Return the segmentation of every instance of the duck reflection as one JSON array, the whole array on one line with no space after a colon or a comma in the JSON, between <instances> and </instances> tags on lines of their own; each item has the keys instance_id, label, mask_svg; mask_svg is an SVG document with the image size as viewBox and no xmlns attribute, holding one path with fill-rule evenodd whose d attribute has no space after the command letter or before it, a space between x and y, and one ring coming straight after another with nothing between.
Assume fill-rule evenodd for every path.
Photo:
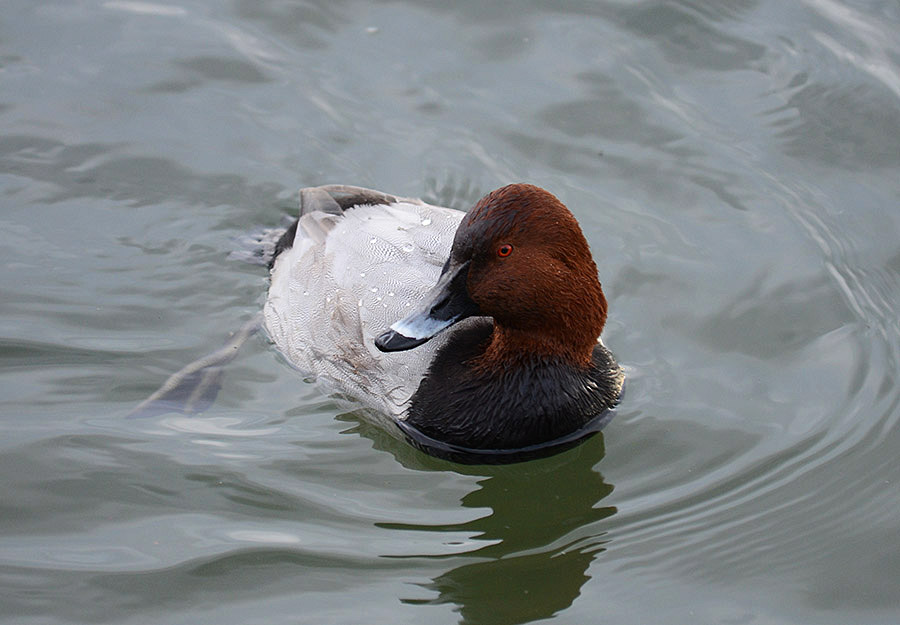
<instances>
[{"instance_id":1,"label":"duck reflection","mask_svg":"<svg viewBox=\"0 0 900 625\"><path fill-rule=\"evenodd\" d=\"M437 593L433 599L404 599L407 604L455 604L464 624L486 623L519 624L549 617L569 607L578 596L589 577L587 570L595 555L604 550L604 540L594 527L583 533L577 531L614 514L617 509L597 505L614 490L594 468L604 455L603 434L599 434L574 449L553 457L513 465L497 466L465 466L434 459L379 431L362 425L356 431L373 440L376 447L390 452L406 467L421 470L448 470L485 477L477 483L479 488L461 498L462 507L492 511L484 516L467 522L436 527L394 523L379 525L388 529L464 533L485 545L451 559L454 563L467 562L448 570L422 586Z\"/></svg>"}]
</instances>

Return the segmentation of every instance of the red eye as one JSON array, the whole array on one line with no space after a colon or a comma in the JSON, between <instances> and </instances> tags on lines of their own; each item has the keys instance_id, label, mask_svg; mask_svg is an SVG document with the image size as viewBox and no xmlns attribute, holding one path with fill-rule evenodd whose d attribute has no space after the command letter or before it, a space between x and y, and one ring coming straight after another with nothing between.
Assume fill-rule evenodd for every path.
<instances>
[{"instance_id":1,"label":"red eye","mask_svg":"<svg viewBox=\"0 0 900 625\"><path fill-rule=\"evenodd\" d=\"M512 253L513 249L512 245L508 244L503 244L499 246L497 252L498 256L503 257L508 257Z\"/></svg>"}]
</instances>

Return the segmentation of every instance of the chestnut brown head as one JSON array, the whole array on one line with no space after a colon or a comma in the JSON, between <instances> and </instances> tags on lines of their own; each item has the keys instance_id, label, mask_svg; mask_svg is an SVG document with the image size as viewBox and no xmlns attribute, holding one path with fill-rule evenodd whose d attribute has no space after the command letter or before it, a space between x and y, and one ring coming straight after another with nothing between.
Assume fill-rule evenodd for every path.
<instances>
[{"instance_id":1,"label":"chestnut brown head","mask_svg":"<svg viewBox=\"0 0 900 625\"><path fill-rule=\"evenodd\" d=\"M379 337L376 344L386 352L415 347L466 316L481 315L493 317L495 329L486 359L508 360L518 353L560 356L574 363L587 365L606 318L606 304L588 244L574 216L554 195L536 186L525 184L511 184L490 193L480 200L459 224L450 253L438 283L415 312L392 326L392 330Z\"/></svg>"}]
</instances>

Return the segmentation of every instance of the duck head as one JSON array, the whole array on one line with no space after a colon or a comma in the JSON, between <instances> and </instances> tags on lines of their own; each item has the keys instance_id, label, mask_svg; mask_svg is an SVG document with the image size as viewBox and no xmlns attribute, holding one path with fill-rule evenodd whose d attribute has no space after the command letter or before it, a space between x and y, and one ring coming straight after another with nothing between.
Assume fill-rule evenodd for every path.
<instances>
[{"instance_id":1,"label":"duck head","mask_svg":"<svg viewBox=\"0 0 900 625\"><path fill-rule=\"evenodd\" d=\"M574 216L554 195L536 186L525 184L511 184L490 193L480 200L460 223L439 280L413 312L376 338L376 347L387 352L415 348L459 321L472 316L488 316L494 319L494 331L483 357L483 364L499 366L524 357L559 357L575 365L588 366L606 319L607 306L587 242Z\"/></svg>"}]
</instances>

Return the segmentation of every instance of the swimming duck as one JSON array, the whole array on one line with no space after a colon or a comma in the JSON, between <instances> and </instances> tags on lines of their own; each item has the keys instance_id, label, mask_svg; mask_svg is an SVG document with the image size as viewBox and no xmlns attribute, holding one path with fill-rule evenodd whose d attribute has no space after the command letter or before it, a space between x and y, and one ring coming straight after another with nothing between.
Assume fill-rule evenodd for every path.
<instances>
[{"instance_id":1,"label":"swimming duck","mask_svg":"<svg viewBox=\"0 0 900 625\"><path fill-rule=\"evenodd\" d=\"M589 247L574 216L552 193L530 184L511 184L487 194L467 213L363 188L335 185L301 189L300 216L276 243L270 266L271 282L263 312L264 326L275 345L296 368L329 384L333 390L389 417L412 443L434 455L470 462L509 462L552 453L576 444L605 426L622 390L624 373L599 338L607 317L607 305Z\"/></svg>"}]
</instances>

